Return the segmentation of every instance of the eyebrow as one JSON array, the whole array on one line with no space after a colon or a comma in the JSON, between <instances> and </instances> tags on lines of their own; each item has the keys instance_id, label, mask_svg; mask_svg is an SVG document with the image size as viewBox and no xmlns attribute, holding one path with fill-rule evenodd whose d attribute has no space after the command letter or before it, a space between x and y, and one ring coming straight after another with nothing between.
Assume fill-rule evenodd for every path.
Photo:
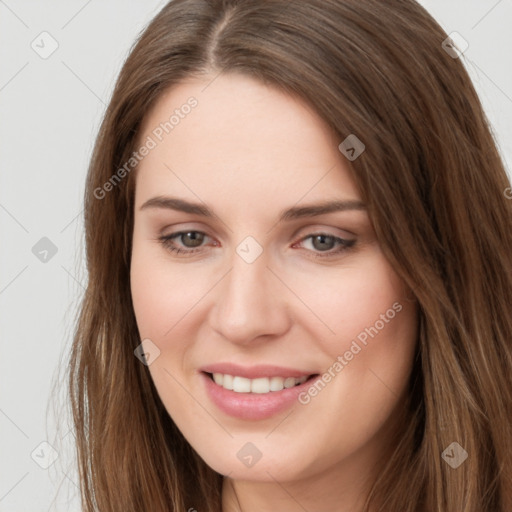
<instances>
[{"instance_id":1,"label":"eyebrow","mask_svg":"<svg viewBox=\"0 0 512 512\"><path fill-rule=\"evenodd\" d=\"M313 204L299 207L295 206L285 210L280 213L279 221L286 221L309 217L319 216L325 214L341 211L360 210L366 210L366 206L363 202L356 200L336 200ZM164 209L169 209L202 216L210 218L216 217L211 209L203 204L190 202L179 198L163 196L156 196L146 201L139 209L143 210L151 208Z\"/></svg>"}]
</instances>

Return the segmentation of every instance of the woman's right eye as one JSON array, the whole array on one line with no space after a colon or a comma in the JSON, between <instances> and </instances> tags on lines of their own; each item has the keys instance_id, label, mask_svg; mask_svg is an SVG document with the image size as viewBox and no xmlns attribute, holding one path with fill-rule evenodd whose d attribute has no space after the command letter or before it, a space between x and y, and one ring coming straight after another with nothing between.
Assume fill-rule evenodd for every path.
<instances>
[{"instance_id":1,"label":"woman's right eye","mask_svg":"<svg viewBox=\"0 0 512 512\"><path fill-rule=\"evenodd\" d=\"M206 238L210 238L206 234L199 231L190 230L188 231L182 231L159 237L159 240L165 248L177 254L191 254L199 251L202 249L198 249ZM181 247L176 245L175 239L179 240L181 244Z\"/></svg>"}]
</instances>

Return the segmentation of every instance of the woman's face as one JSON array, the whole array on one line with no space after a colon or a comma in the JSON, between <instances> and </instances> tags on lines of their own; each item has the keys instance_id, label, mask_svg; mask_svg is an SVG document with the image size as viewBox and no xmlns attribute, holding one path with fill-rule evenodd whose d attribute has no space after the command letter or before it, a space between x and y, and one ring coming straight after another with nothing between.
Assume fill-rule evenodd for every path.
<instances>
[{"instance_id":1,"label":"woman's face","mask_svg":"<svg viewBox=\"0 0 512 512\"><path fill-rule=\"evenodd\" d=\"M241 75L221 75L206 87L211 80L183 82L164 95L146 117L139 142L146 145L137 173L131 275L131 288L136 319L154 384L169 414L195 450L214 470L235 479L283 482L343 472L356 478L372 465L385 445L408 384L416 342L416 304L381 252L359 192L350 175L348 162L337 146L342 142L306 104Z\"/></svg>"}]
</instances>

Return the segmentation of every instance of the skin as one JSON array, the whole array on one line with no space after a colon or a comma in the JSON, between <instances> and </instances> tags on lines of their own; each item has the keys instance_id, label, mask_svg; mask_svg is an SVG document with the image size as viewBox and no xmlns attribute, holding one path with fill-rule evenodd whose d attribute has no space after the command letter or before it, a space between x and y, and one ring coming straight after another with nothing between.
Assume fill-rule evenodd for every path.
<instances>
[{"instance_id":1,"label":"skin","mask_svg":"<svg viewBox=\"0 0 512 512\"><path fill-rule=\"evenodd\" d=\"M417 307L405 286L383 256L366 209L333 212L319 216L277 222L282 209L330 200L361 200L347 161L337 148L342 141L306 103L244 76L231 74L184 81L162 96L145 118L140 136L141 142L192 95L199 103L141 162L137 171L131 281L133 304L141 339L149 338L161 352L148 369L167 411L199 455L216 471L224 475L223 511L318 510L344 512L360 510L370 481L380 471L379 457L386 455L407 390L417 338ZM253 421L231 417L219 410L206 394L197 370L208 363L229 361L242 365L271 364L322 373L350 348L352 341L398 301L402 308L306 406L299 403L269 419ZM213 218L161 208L140 208L148 199L165 195L205 204L217 215ZM196 254L175 254L158 239L183 230L206 234ZM249 235L262 247L263 253L250 264L238 255L235 248ZM263 456L249 469L236 456L245 442L252 442ZM356 242L338 254L339 243L330 238L323 246L310 237L318 232ZM181 250L194 250L193 242L186 236L172 240Z\"/></svg>"}]
</instances>

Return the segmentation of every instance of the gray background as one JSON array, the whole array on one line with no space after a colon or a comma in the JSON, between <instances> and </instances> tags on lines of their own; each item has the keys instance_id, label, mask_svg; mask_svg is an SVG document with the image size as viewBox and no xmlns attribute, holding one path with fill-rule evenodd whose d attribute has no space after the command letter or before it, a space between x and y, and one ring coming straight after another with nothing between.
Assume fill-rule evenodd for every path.
<instances>
[{"instance_id":1,"label":"gray background","mask_svg":"<svg viewBox=\"0 0 512 512\"><path fill-rule=\"evenodd\" d=\"M73 439L65 413L65 391L62 380L78 305L86 282L83 262L82 197L87 165L95 135L118 72L136 36L166 1L76 0L0 0L0 223L3 242L0 246L0 301L1 323L0 392L0 512L79 511L77 477L73 465ZM422 0L423 4L449 33L457 30L469 43L464 59L486 109L508 170L512 161L512 65L508 49L512 48L512 0ZM38 52L48 51L58 42L58 49L44 60ZM52 36L39 36L44 30ZM61 420L57 430L56 416Z\"/></svg>"}]
</instances>

